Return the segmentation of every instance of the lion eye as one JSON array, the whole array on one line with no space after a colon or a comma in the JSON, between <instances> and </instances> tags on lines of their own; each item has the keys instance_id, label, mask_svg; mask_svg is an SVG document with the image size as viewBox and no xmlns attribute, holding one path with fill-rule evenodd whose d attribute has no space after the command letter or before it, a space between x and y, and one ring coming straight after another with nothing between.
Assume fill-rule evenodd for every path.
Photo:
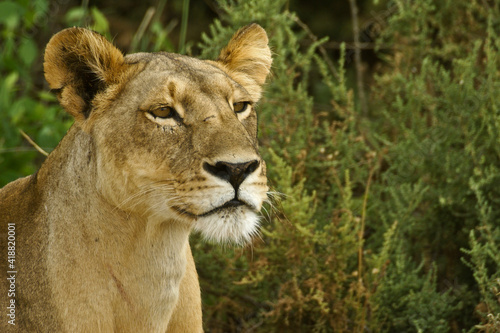
<instances>
[{"instance_id":1,"label":"lion eye","mask_svg":"<svg viewBox=\"0 0 500 333\"><path fill-rule=\"evenodd\" d=\"M247 102L238 102L233 104L234 112L239 113L241 113L248 109L248 105L251 103Z\"/></svg>"},{"instance_id":2,"label":"lion eye","mask_svg":"<svg viewBox=\"0 0 500 333\"><path fill-rule=\"evenodd\" d=\"M165 119L168 118L172 118L175 116L176 112L174 108L167 106L162 106L158 107L149 111L154 117L159 118Z\"/></svg>"}]
</instances>

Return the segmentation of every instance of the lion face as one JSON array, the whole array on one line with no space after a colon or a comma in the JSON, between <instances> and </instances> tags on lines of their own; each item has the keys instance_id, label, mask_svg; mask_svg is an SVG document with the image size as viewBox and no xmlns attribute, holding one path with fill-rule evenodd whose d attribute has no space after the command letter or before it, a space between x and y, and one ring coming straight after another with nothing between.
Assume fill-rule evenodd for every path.
<instances>
[{"instance_id":1,"label":"lion face","mask_svg":"<svg viewBox=\"0 0 500 333\"><path fill-rule=\"evenodd\" d=\"M94 137L98 138L97 145L102 167L102 182L108 197L114 197L114 203L126 209L137 210L144 214L153 214L158 217L173 217L177 220L192 224L208 238L219 241L230 240L241 242L248 239L256 230L258 217L256 213L260 210L267 191L264 163L258 153L256 114L254 109L255 101L245 88L216 66L189 57L174 57L168 54L158 54L148 60L141 72L131 79L111 109L104 112L92 129ZM127 61L141 61L142 56L138 55Z\"/></svg>"},{"instance_id":2,"label":"lion face","mask_svg":"<svg viewBox=\"0 0 500 333\"><path fill-rule=\"evenodd\" d=\"M139 214L159 223L185 223L199 231L208 239L220 242L230 241L242 244L249 240L258 228L258 213L267 197L265 164L258 152L256 104L260 97L261 87L269 71L271 59L264 29L252 24L236 33L217 61L204 61L181 55L165 53L141 53L124 56L101 36L83 29L75 28L66 30L55 36L48 45L45 58L46 77L52 88L57 90L61 103L76 119L75 124L90 134L94 142L97 177L97 191L114 206L131 214ZM67 46L76 44L72 49Z\"/></svg>"}]
</instances>

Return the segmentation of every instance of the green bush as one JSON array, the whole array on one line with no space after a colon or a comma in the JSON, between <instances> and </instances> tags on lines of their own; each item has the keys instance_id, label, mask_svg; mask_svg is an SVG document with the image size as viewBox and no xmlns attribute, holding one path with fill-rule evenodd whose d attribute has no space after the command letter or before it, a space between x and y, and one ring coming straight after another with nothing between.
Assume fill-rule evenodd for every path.
<instances>
[{"instance_id":1,"label":"green bush","mask_svg":"<svg viewBox=\"0 0 500 333\"><path fill-rule=\"evenodd\" d=\"M260 149L268 164L271 203L264 208L261 237L244 250L208 244L194 234L191 241L202 288L206 332L491 332L500 331L500 109L500 19L500 4L490 1L416 1L392 0L376 5L388 15L379 36L378 64L364 77L369 84L367 112L361 112L350 56L342 46L339 59L329 59L321 47L327 40L314 38L285 0L218 1L222 17L213 23L199 46L203 58L214 58L237 28L255 21L267 30L274 56L272 73L263 100L258 104ZM0 56L0 184L34 171L42 158L27 143L22 144L19 128L29 134L40 146L51 150L71 123L48 93L28 73L40 73L41 46L27 33L47 11L48 1L41 0L31 3L0 2L1 45L5 45ZM150 51L173 48L157 15L150 26L135 37L131 49ZM64 18L68 24L88 23L108 34L107 20L98 9L74 8Z\"/></svg>"},{"instance_id":2,"label":"green bush","mask_svg":"<svg viewBox=\"0 0 500 333\"><path fill-rule=\"evenodd\" d=\"M35 172L39 163L37 159L40 155L33 147L22 144L23 140L19 130L28 133L41 147L54 147L67 129L67 124L57 119L59 107L54 103L55 98L42 90L35 88L34 76L31 72L39 69L41 53L33 37L42 28L38 25L47 9L48 1L39 1L35 3L5 1L0 3L0 42L2 49L0 56L0 167L0 186L19 177Z\"/></svg>"},{"instance_id":3,"label":"green bush","mask_svg":"<svg viewBox=\"0 0 500 333\"><path fill-rule=\"evenodd\" d=\"M484 289L486 280L474 281L475 272L461 262L461 248L469 248L469 235L472 231L495 227L500 220L500 211L497 204L500 194L498 187L500 147L498 137L499 129L499 76L498 4L486 10L482 3L470 2L459 3L426 1L415 2L395 1L399 9L391 18L383 40L395 43L399 50L388 58L387 68L378 78L372 93L372 103L378 123L378 133L385 133L377 141L385 146L387 169L381 176L378 196L385 199L377 204L375 224L387 225L398 219L403 249L413 261L422 263L427 271L436 266L438 292L446 290L455 296L455 310L444 317L451 327L470 328L474 323L473 309L481 301L476 289ZM497 268L500 263L497 258L489 263Z\"/></svg>"}]
</instances>

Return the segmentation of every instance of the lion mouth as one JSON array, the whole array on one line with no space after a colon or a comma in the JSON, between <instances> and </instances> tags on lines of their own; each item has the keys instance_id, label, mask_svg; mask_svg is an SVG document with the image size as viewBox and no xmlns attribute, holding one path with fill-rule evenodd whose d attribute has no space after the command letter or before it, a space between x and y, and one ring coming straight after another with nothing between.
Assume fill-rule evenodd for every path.
<instances>
[{"instance_id":1,"label":"lion mouth","mask_svg":"<svg viewBox=\"0 0 500 333\"><path fill-rule=\"evenodd\" d=\"M179 207L173 207L179 214L184 215L188 215L196 218L200 217L204 217L215 214L221 211L234 209L241 206L245 206L252 210L255 210L248 204L236 198L233 198L223 204L204 213L199 214L195 214L183 209Z\"/></svg>"},{"instance_id":2,"label":"lion mouth","mask_svg":"<svg viewBox=\"0 0 500 333\"><path fill-rule=\"evenodd\" d=\"M198 215L200 217L204 217L218 212L225 209L229 208L240 207L238 206L248 205L238 199L234 198L232 200L228 201L222 205L211 210L205 213Z\"/></svg>"}]
</instances>

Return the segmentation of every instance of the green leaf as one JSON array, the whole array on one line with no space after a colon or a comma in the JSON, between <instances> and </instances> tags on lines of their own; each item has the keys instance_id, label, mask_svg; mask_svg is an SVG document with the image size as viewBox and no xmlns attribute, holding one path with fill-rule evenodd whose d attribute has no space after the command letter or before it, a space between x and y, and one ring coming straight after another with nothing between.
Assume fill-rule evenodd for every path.
<instances>
[{"instance_id":1,"label":"green leaf","mask_svg":"<svg viewBox=\"0 0 500 333\"><path fill-rule=\"evenodd\" d=\"M53 94L47 91L40 91L38 94L38 96L41 100L49 102L56 102L57 100L56 96Z\"/></svg>"},{"instance_id":2,"label":"green leaf","mask_svg":"<svg viewBox=\"0 0 500 333\"><path fill-rule=\"evenodd\" d=\"M17 72L13 72L9 74L1 81L0 82L0 106L4 107L8 107L10 103L11 94L14 87L19 78L19 74Z\"/></svg>"},{"instance_id":3,"label":"green leaf","mask_svg":"<svg viewBox=\"0 0 500 333\"><path fill-rule=\"evenodd\" d=\"M71 9L66 13L65 18L66 23L70 26L75 25L80 25L82 21L85 16L86 12L85 8L80 7L76 7Z\"/></svg>"},{"instance_id":4,"label":"green leaf","mask_svg":"<svg viewBox=\"0 0 500 333\"><path fill-rule=\"evenodd\" d=\"M0 2L0 24L4 24L11 30L15 28L19 23L19 22L23 17L26 10L22 6L15 2L9 1Z\"/></svg>"},{"instance_id":5,"label":"green leaf","mask_svg":"<svg viewBox=\"0 0 500 333\"><path fill-rule=\"evenodd\" d=\"M107 34L109 31L109 26L108 22L106 18L102 13L100 10L95 7L94 6L91 10L92 17L94 21L94 26L93 24L92 29L102 34Z\"/></svg>"},{"instance_id":6,"label":"green leaf","mask_svg":"<svg viewBox=\"0 0 500 333\"><path fill-rule=\"evenodd\" d=\"M19 56L25 65L30 66L36 58L38 55L38 51L37 46L32 39L27 38L23 38L20 44L19 51Z\"/></svg>"}]
</instances>

